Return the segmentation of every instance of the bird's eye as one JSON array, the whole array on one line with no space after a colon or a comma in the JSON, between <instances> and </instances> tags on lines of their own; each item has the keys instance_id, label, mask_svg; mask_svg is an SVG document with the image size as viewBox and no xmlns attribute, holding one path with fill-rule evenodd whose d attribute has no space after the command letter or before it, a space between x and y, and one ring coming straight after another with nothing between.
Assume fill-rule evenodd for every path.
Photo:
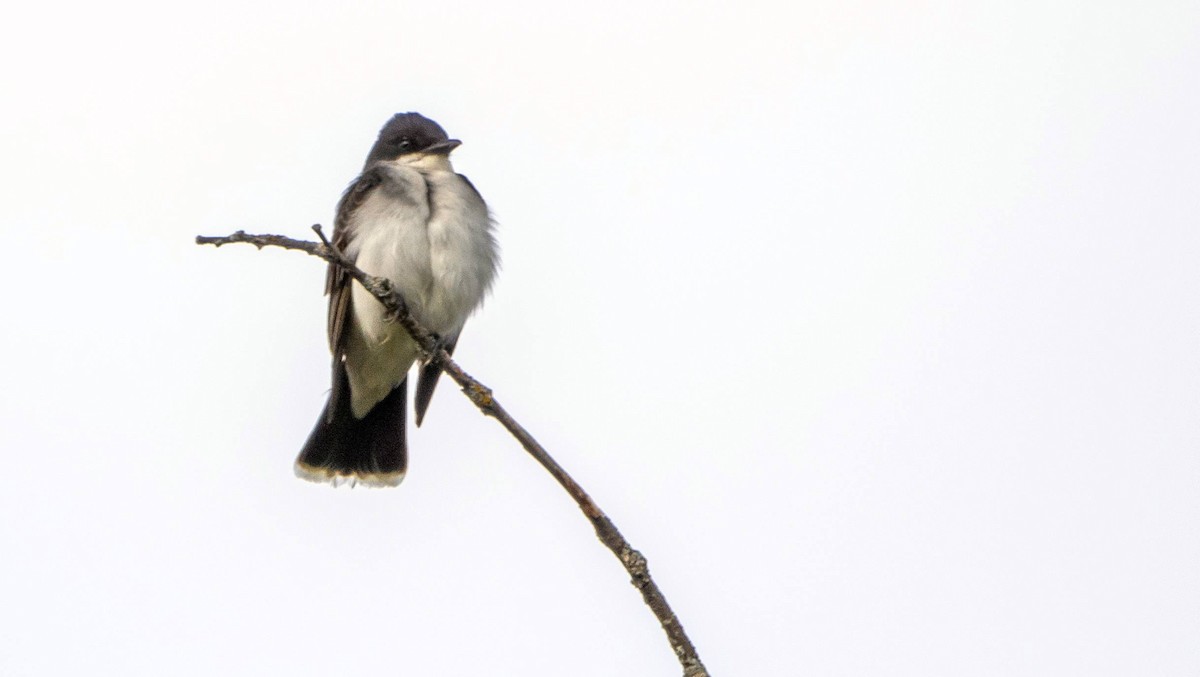
<instances>
[{"instance_id":1,"label":"bird's eye","mask_svg":"<svg viewBox=\"0 0 1200 677\"><path fill-rule=\"evenodd\" d=\"M400 137L396 142L397 147L402 150L410 150L413 146L413 141L408 137Z\"/></svg>"}]
</instances>

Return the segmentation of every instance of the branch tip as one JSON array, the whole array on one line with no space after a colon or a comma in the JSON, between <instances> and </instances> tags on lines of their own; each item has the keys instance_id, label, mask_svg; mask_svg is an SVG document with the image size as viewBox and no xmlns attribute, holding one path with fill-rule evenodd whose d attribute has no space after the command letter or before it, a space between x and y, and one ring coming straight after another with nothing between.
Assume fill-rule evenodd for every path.
<instances>
[{"instance_id":1,"label":"branch tip","mask_svg":"<svg viewBox=\"0 0 1200 677\"><path fill-rule=\"evenodd\" d=\"M332 244L330 242L326 237L320 224L313 224L312 229L317 235L323 244L330 249L335 251Z\"/></svg>"}]
</instances>

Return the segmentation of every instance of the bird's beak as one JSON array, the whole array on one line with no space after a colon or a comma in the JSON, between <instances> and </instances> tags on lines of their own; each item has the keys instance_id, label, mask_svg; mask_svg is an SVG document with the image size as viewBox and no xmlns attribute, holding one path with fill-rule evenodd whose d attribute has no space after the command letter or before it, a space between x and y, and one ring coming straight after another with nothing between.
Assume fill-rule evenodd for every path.
<instances>
[{"instance_id":1,"label":"bird's beak","mask_svg":"<svg viewBox=\"0 0 1200 677\"><path fill-rule=\"evenodd\" d=\"M450 139L445 141L437 143L429 147L424 150L425 153L447 155L462 143L460 140Z\"/></svg>"}]
</instances>

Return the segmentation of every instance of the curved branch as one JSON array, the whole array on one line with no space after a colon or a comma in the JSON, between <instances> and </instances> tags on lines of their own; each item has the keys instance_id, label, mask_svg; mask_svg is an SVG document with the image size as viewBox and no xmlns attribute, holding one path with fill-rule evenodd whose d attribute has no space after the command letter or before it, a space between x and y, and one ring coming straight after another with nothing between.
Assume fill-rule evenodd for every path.
<instances>
[{"instance_id":1,"label":"curved branch","mask_svg":"<svg viewBox=\"0 0 1200 677\"><path fill-rule=\"evenodd\" d=\"M617 528L584 490L496 400L491 390L465 372L439 344L432 334L419 325L408 311L405 302L387 279L366 274L328 242L318 224L313 227L322 243L298 240L278 235L252 235L240 230L228 236L197 236L196 244L218 246L235 243L253 244L260 249L268 245L302 251L341 267L379 300L399 324L405 328L428 357L436 358L445 373L458 383L465 395L486 415L495 419L519 441L526 451L550 473L575 501L592 525L600 541L614 553L631 577L631 581L661 624L674 652L684 669L683 677L708 677L708 673L682 626L649 572L646 559L628 543Z\"/></svg>"}]
</instances>

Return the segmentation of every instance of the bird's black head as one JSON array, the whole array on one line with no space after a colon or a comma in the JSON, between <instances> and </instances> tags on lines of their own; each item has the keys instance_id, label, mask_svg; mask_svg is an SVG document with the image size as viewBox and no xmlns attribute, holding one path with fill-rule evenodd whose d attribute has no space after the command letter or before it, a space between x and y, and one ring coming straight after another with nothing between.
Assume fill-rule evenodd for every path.
<instances>
[{"instance_id":1,"label":"bird's black head","mask_svg":"<svg viewBox=\"0 0 1200 677\"><path fill-rule=\"evenodd\" d=\"M365 167L369 167L376 162L395 159L410 153L448 154L462 142L450 139L442 127L435 122L415 112L396 114L384 125L366 160Z\"/></svg>"}]
</instances>

